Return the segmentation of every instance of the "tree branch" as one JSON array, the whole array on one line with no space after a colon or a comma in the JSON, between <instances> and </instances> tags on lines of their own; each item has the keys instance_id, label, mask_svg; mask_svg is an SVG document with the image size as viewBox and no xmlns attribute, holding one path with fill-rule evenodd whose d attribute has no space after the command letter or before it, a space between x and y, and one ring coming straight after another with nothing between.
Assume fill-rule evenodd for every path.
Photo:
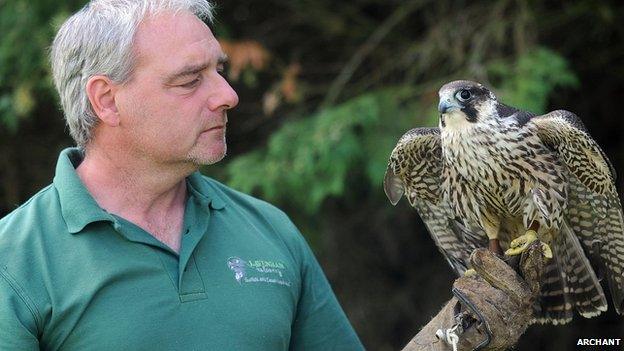
<instances>
[{"instance_id":1,"label":"tree branch","mask_svg":"<svg viewBox=\"0 0 624 351\"><path fill-rule=\"evenodd\" d=\"M373 33L359 48L354 54L349 61L343 68L337 77L332 83L321 105L322 109L331 105L335 102L346 85L363 61L380 43L390 32L396 26L407 16L429 1L423 0L413 0L404 4L395 10Z\"/></svg>"}]
</instances>

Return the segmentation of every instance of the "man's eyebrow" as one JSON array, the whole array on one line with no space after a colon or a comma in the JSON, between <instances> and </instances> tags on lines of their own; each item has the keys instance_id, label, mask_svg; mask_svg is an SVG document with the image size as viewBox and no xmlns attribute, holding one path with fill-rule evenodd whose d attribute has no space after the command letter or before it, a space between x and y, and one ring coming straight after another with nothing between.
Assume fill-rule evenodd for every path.
<instances>
[{"instance_id":1,"label":"man's eyebrow","mask_svg":"<svg viewBox=\"0 0 624 351\"><path fill-rule=\"evenodd\" d=\"M204 70L210 66L210 62L202 62L204 63L196 64L186 65L176 72L166 77L165 80L167 82L171 82L176 80L187 76L194 75ZM220 65L227 63L228 59L227 55L224 54L219 56L217 60L217 64Z\"/></svg>"}]
</instances>

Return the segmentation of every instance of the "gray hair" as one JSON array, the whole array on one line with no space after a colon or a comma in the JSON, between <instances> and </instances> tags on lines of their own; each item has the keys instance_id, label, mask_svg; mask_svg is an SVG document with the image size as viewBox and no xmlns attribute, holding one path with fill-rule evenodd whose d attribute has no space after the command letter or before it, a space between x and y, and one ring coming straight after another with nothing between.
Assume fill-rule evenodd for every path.
<instances>
[{"instance_id":1,"label":"gray hair","mask_svg":"<svg viewBox=\"0 0 624 351\"><path fill-rule=\"evenodd\" d=\"M206 0L92 0L83 8L68 19L60 28L53 42L50 56L53 78L71 135L79 147L84 148L92 140L94 127L98 124L98 119L92 108L86 92L86 84L93 75L105 75L115 83L122 84L129 80L134 69L133 40L139 24L148 17L166 11L188 11L204 21L212 21L213 5Z\"/></svg>"}]
</instances>

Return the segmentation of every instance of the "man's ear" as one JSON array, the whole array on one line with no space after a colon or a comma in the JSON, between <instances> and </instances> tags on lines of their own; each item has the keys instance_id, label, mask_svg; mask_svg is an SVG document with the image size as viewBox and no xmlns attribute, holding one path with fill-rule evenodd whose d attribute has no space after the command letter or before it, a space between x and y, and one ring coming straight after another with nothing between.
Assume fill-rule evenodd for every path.
<instances>
[{"instance_id":1,"label":"man's ear","mask_svg":"<svg viewBox=\"0 0 624 351\"><path fill-rule=\"evenodd\" d=\"M93 110L102 123L112 127L118 126L120 122L118 111L115 101L115 96L116 88L114 83L108 77L101 75L91 76L86 85L86 92Z\"/></svg>"}]
</instances>

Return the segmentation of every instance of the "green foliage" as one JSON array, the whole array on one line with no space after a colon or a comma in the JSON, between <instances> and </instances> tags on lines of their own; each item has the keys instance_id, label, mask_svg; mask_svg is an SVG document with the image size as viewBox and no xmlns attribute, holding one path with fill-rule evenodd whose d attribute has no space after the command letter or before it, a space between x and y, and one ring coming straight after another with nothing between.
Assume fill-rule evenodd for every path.
<instances>
[{"instance_id":1,"label":"green foliage","mask_svg":"<svg viewBox=\"0 0 624 351\"><path fill-rule=\"evenodd\" d=\"M47 56L48 50L56 29L54 25L62 22L70 12L67 7L77 7L86 1L67 1L61 4L51 0L38 1L22 0L0 1L0 32L2 36L0 43L0 128L4 127L11 131L17 130L20 120L30 117L40 100L49 100L54 96L51 81Z\"/></svg>"},{"instance_id":2,"label":"green foliage","mask_svg":"<svg viewBox=\"0 0 624 351\"><path fill-rule=\"evenodd\" d=\"M400 135L409 128L437 125L436 99L423 99L414 87L394 87L370 92L306 118L300 118L287 122L271 136L266 147L237 157L226 166L230 185L245 192L255 192L268 200L282 204L290 204L310 214L315 213L326 198L344 196L355 177L364 175L371 187L380 189L388 157ZM555 87L576 85L577 81L564 59L553 52L545 49L538 49L520 57L514 61L497 61L488 66L493 81L499 83L494 88L501 93L503 101L511 105L538 112L544 111L548 97Z\"/></svg>"},{"instance_id":3,"label":"green foliage","mask_svg":"<svg viewBox=\"0 0 624 351\"><path fill-rule=\"evenodd\" d=\"M273 199L289 199L302 206L305 210L314 211L326 196L342 194L347 172L355 163L358 153L358 138L355 132L356 128L368 128L377 120L379 107L372 96L362 96L337 108L324 111L313 117L287 123L271 137L265 150L255 151L237 158L227 166L231 185L247 193L257 189L266 197Z\"/></svg>"},{"instance_id":4,"label":"green foliage","mask_svg":"<svg viewBox=\"0 0 624 351\"><path fill-rule=\"evenodd\" d=\"M238 157L228 164L229 184L245 192L259 191L263 197L278 201L290 201L309 213L316 211L324 199L330 196L338 196L344 193L354 169L364 166L369 177L375 182L381 179L387 156L395 141L388 131L392 129L396 132L396 124L384 124L383 116L396 117L400 101L406 92L399 89L389 89L378 92L363 95L336 107L322 111L314 116L289 122L271 136L267 147Z\"/></svg>"},{"instance_id":5,"label":"green foliage","mask_svg":"<svg viewBox=\"0 0 624 351\"><path fill-rule=\"evenodd\" d=\"M516 62L495 62L488 67L493 80L501 83L498 87L502 93L501 100L510 105L539 114L546 112L547 100L552 91L558 87L577 87L579 83L574 73L570 71L568 63L563 57L552 51L545 48L539 48L519 57Z\"/></svg>"}]
</instances>

